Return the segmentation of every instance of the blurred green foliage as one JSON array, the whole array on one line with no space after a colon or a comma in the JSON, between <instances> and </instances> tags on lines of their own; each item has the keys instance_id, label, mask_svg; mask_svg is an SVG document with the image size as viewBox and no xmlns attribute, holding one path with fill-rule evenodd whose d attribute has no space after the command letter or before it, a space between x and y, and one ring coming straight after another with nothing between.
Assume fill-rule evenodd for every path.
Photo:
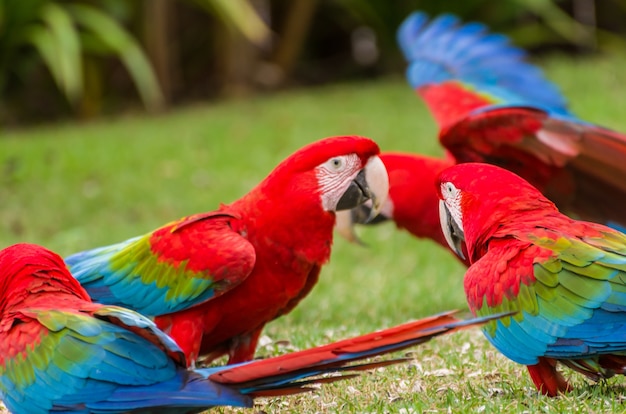
<instances>
[{"instance_id":1,"label":"blurred green foliage","mask_svg":"<svg viewBox=\"0 0 626 414\"><path fill-rule=\"evenodd\" d=\"M119 112L135 106L138 97L147 109L157 109L191 100L213 98L225 94L239 94L260 89L273 90L281 87L375 76L403 70L404 62L396 45L395 32L402 20L415 9L434 15L453 12L463 20L484 22L492 31L509 35L515 44L533 51L552 51L556 49L570 53L605 52L624 48L626 0L513 0L497 2L484 0L444 1L400 0L144 0L131 2L120 0L0 0L0 125L75 115L87 117L107 112ZM359 36L370 42L371 56L364 60L355 55Z\"/></svg>"},{"instance_id":2,"label":"blurred green foliage","mask_svg":"<svg viewBox=\"0 0 626 414\"><path fill-rule=\"evenodd\" d=\"M123 9L122 0L100 2L99 6L77 1L23 0L18 1L0 0L0 92L3 96L11 88L28 87L29 77L34 66L41 62L48 70L55 84L72 105L76 105L84 92L84 69L83 60L86 55L96 55L113 56L123 63L135 83L146 106L154 108L161 105L162 97L151 66L137 39L125 29L115 11Z\"/></svg>"},{"instance_id":3,"label":"blurred green foliage","mask_svg":"<svg viewBox=\"0 0 626 414\"><path fill-rule=\"evenodd\" d=\"M76 108L89 92L89 78L99 77L107 66L107 59L114 59L122 63L134 85L145 107L152 110L162 108L164 98L153 67L138 36L130 28L137 27L141 9L138 2L131 3L124 0L103 0L99 1L75 0L0 0L0 112L7 112L10 104L19 103L20 92L30 88L39 68L45 67L56 87L65 97L71 107ZM222 18L226 25L240 30L250 41L261 44L269 33L268 28L246 0L188 0ZM9 100L17 95L17 100ZM102 85L95 85L98 90Z\"/></svg>"},{"instance_id":4,"label":"blurred green foliage","mask_svg":"<svg viewBox=\"0 0 626 414\"><path fill-rule=\"evenodd\" d=\"M352 25L359 24L370 26L376 31L381 50L394 52L382 56L387 59L387 63L396 64L399 53L396 46L396 29L408 14L416 10L421 10L433 16L448 13L458 15L464 22L473 21L482 22L493 32L501 33L511 37L514 43L521 47L533 50L604 51L617 47L623 50L626 44L622 38L626 29L622 23L626 15L626 0L510 0L497 2L485 0L444 1L404 0L391 2L380 0L367 1L357 0L331 0L332 4L341 9L336 18L345 20L341 24L346 25L345 19L353 20Z\"/></svg>"},{"instance_id":5,"label":"blurred green foliage","mask_svg":"<svg viewBox=\"0 0 626 414\"><path fill-rule=\"evenodd\" d=\"M256 11L247 0L189 0L208 11L216 13L224 22L232 28L240 31L251 41L257 44L262 44L269 35L269 29Z\"/></svg>"}]
</instances>

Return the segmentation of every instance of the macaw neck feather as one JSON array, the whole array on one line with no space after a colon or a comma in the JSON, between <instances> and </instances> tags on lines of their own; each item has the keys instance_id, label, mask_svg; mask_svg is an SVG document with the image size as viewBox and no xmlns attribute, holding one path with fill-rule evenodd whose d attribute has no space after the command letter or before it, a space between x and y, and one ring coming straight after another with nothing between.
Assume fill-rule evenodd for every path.
<instances>
[{"instance_id":1,"label":"macaw neck feather","mask_svg":"<svg viewBox=\"0 0 626 414\"><path fill-rule=\"evenodd\" d=\"M420 155L388 152L381 154L381 159L385 165L389 178L389 199L392 206L391 217L399 228L403 228L417 237L424 237L434 239L442 245L448 247L439 223L438 206L439 200L432 184L440 172L447 167L454 165L454 161L451 157L437 158Z\"/></svg>"},{"instance_id":2,"label":"macaw neck feather","mask_svg":"<svg viewBox=\"0 0 626 414\"><path fill-rule=\"evenodd\" d=\"M305 188L316 188L317 182L311 172L310 179L303 179L287 181L267 180L262 183L243 198L228 207L238 213L243 218L238 221L240 226L237 230L255 245L264 245L271 246L271 251L286 250L282 254L287 252L308 262L321 264L327 261L330 254L330 246L335 218L334 212L330 212L323 210L318 192L305 190Z\"/></svg>"},{"instance_id":3,"label":"macaw neck feather","mask_svg":"<svg viewBox=\"0 0 626 414\"><path fill-rule=\"evenodd\" d=\"M474 219L468 223L464 223L464 230L468 252L472 263L484 255L489 248L490 241L494 239L508 238L532 232L542 223L550 224L558 222L572 222L569 218L558 212L556 206L545 198L541 197L522 201L502 199L497 200L501 208L482 208L473 215Z\"/></svg>"}]
</instances>

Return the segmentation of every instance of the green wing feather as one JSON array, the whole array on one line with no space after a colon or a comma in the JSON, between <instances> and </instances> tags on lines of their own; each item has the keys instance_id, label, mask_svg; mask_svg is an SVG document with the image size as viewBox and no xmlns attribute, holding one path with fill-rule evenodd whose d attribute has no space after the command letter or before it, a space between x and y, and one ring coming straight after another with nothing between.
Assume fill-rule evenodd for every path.
<instances>
[{"instance_id":1,"label":"green wing feather","mask_svg":"<svg viewBox=\"0 0 626 414\"><path fill-rule=\"evenodd\" d=\"M487 254L471 266L466 275L465 286L470 306L476 314L482 316L508 311L519 311L517 315L487 324L484 328L487 337L502 352L514 361L525 364L534 364L540 356L571 358L616 351L626 346L626 329L620 329L626 322L626 260L626 236L602 227L592 226L585 232L593 236L577 237L539 231L525 238L508 239L506 243L493 243ZM507 257L506 266L502 266L502 257Z\"/></svg>"},{"instance_id":2,"label":"green wing feather","mask_svg":"<svg viewBox=\"0 0 626 414\"><path fill-rule=\"evenodd\" d=\"M217 212L213 212L187 217L162 227L151 233L116 244L75 254L65 259L72 273L96 302L126 307L150 316L157 316L183 310L204 302L222 294L238 285L251 273L256 260L256 252L251 243L231 227L232 216Z\"/></svg>"},{"instance_id":3,"label":"green wing feather","mask_svg":"<svg viewBox=\"0 0 626 414\"><path fill-rule=\"evenodd\" d=\"M30 308L20 311L18 316L19 324L12 328L9 340L17 342L24 335L32 342L24 344L20 352L11 358L5 358L0 368L0 386L5 397L13 401L31 400L45 410L50 410L54 401L62 401L67 405L103 400L121 384L148 385L167 380L176 375L176 364L162 350L162 346L151 342L120 326L95 318L84 312ZM151 321L133 313L127 311L126 320L130 322L132 318L138 328L144 325L153 325ZM103 308L102 314L108 315L116 310Z\"/></svg>"}]
</instances>

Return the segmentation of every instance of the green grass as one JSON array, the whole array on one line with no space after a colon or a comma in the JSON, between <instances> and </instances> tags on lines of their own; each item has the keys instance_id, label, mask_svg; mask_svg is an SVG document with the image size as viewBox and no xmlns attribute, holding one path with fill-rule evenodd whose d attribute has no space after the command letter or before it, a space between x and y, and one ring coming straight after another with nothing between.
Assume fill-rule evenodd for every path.
<instances>
[{"instance_id":1,"label":"green grass","mask_svg":"<svg viewBox=\"0 0 626 414\"><path fill-rule=\"evenodd\" d=\"M191 213L211 210L244 194L285 157L308 142L330 135L357 134L375 138L383 149L421 152L436 155L442 153L435 138L436 127L422 103L400 77L374 82L349 84L288 92L238 101L192 107L153 117L120 117L82 125L70 124L3 132L0 139L0 248L21 241L39 243L64 255L80 250L114 242L149 231L168 221ZM553 400L537 395L523 367L515 365L500 355L475 330L437 339L410 352L415 362L378 371L344 383L330 385L312 394L259 402L258 410L272 412L607 412L623 410L624 392L621 379L590 387L577 375L572 375L577 391ZM307 347L389 326L448 309L466 307L462 287L463 269L453 256L428 241L417 240L395 230L391 224L361 230L360 234L369 245L366 249L336 238L331 262L323 269L319 284L294 312L270 324L264 333L273 341L289 340L287 348L272 343L259 349L260 356ZM589 120L626 132L625 56L597 60L574 61L557 57L541 62L552 79L561 86L574 111Z\"/></svg>"}]
</instances>

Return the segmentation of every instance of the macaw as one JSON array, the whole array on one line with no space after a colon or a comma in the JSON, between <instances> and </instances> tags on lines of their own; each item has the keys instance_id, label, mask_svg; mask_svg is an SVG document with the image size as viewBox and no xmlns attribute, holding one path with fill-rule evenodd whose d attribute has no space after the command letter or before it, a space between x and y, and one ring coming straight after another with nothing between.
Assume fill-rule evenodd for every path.
<instances>
[{"instance_id":1,"label":"macaw","mask_svg":"<svg viewBox=\"0 0 626 414\"><path fill-rule=\"evenodd\" d=\"M66 261L72 273L96 302L127 307L155 319L156 323L181 346L189 362L193 363L200 356L208 361L228 353L230 364L252 360L260 333L266 323L291 311L310 291L317 282L321 267L330 257L335 211L352 208L367 200L372 202L376 212L388 193L388 178L384 167L378 156L379 148L374 141L364 137L344 136L324 139L305 146L284 160L259 184L243 197L214 211L192 215L170 223L146 234L112 245L82 252L67 257Z\"/></svg>"},{"instance_id":2,"label":"macaw","mask_svg":"<svg viewBox=\"0 0 626 414\"><path fill-rule=\"evenodd\" d=\"M452 157L439 158L422 155L397 152L381 152L380 157L388 173L389 185L388 199L381 205L379 214L370 219L372 206L368 202L348 211L337 212L336 230L341 236L350 241L362 244L354 229L354 224L376 224L385 222L392 219L399 229L405 229L417 238L428 238L447 248L448 247L441 229L437 212L438 198L433 185L439 173L446 168L456 164Z\"/></svg>"},{"instance_id":3,"label":"macaw","mask_svg":"<svg viewBox=\"0 0 626 414\"><path fill-rule=\"evenodd\" d=\"M370 221L376 223L389 219L418 237L427 237L445 245L435 216L437 197L433 192L432 179L444 168L462 162L482 162L497 165L517 173L538 188L565 213L574 217L603 223L616 228L626 229L626 214L622 207L626 200L626 135L578 119L568 110L566 101L555 85L547 80L539 68L529 63L524 51L511 45L507 37L499 34L490 34L485 26L479 23L461 24L453 15L442 15L431 21L425 13L415 12L400 25L397 36L399 45L409 64L406 74L409 84L426 103L439 126L439 140L446 150L446 157L432 158L410 153L382 153L381 157L388 171L390 183L389 196L378 218ZM352 222L360 223L365 205L356 209L352 218L347 212L338 216L338 231L349 239L354 239Z\"/></svg>"},{"instance_id":4,"label":"macaw","mask_svg":"<svg viewBox=\"0 0 626 414\"><path fill-rule=\"evenodd\" d=\"M618 374L626 375L626 234L604 225L576 220L560 213L556 206L528 182L510 171L489 164L465 163L448 168L440 174L437 187L440 204L441 225L450 247L460 255L465 255L471 264L464 276L464 288L470 310L479 317L506 311L518 313L484 325L483 331L488 340L508 358L527 367L533 382L542 393L551 396L570 390L571 386L556 368L561 363L595 381Z\"/></svg>"},{"instance_id":5,"label":"macaw","mask_svg":"<svg viewBox=\"0 0 626 414\"><path fill-rule=\"evenodd\" d=\"M362 359L391 352L425 342L436 336L486 322L490 317L464 321L453 317L451 311L392 328L319 347L271 358L236 365L197 369L188 369L182 350L149 319L134 311L111 305L103 305L92 302L86 291L70 273L59 255L38 245L22 243L0 250L0 399L12 413L75 412L79 413L168 412L200 412L214 406L231 406L252 407L254 397L288 395L312 390L308 385L350 378L352 374L328 377L320 374L377 368L407 360L403 358L352 364Z\"/></svg>"}]
</instances>

